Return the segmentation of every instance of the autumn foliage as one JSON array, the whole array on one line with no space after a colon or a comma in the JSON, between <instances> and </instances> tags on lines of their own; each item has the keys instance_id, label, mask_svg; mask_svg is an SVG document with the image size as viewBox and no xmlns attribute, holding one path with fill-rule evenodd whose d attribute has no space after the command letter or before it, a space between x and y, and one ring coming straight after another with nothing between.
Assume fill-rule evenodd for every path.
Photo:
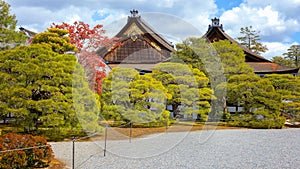
<instances>
[{"instance_id":1,"label":"autumn foliage","mask_svg":"<svg viewBox=\"0 0 300 169\"><path fill-rule=\"evenodd\" d=\"M53 156L53 152L49 144L47 144L45 137L36 136L28 135L21 135L13 133L9 133L0 137L0 169L13 168L29 168L44 167L48 166ZM36 148L29 148L34 147Z\"/></svg>"},{"instance_id":2,"label":"autumn foliage","mask_svg":"<svg viewBox=\"0 0 300 169\"><path fill-rule=\"evenodd\" d=\"M83 22L77 22L77 21L72 24L63 23L59 25L54 23L50 26L53 28L57 28L67 30L69 31L70 42L77 47L78 51L77 55L79 61L82 65L84 67L87 78L89 82L89 85L91 89L101 95L102 87L102 80L106 75L106 65L100 56L98 56L96 52L99 48L110 45L114 39L110 39L106 36L102 36L105 32L102 25L98 24L92 28L87 24Z\"/></svg>"}]
</instances>

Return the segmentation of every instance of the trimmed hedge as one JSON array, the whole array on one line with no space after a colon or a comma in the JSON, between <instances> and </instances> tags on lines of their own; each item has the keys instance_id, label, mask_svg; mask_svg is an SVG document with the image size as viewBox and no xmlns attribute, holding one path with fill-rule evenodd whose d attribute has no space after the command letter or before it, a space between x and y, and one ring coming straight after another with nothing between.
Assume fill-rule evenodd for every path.
<instances>
[{"instance_id":1,"label":"trimmed hedge","mask_svg":"<svg viewBox=\"0 0 300 169\"><path fill-rule=\"evenodd\" d=\"M244 115L240 116L236 116L232 117L231 122L230 120L227 124L230 126L237 127L244 127L258 129L281 129L284 125L286 119L284 117L270 118L266 118L259 120L250 115Z\"/></svg>"},{"instance_id":2,"label":"trimmed hedge","mask_svg":"<svg viewBox=\"0 0 300 169\"><path fill-rule=\"evenodd\" d=\"M8 133L0 137L0 169L15 168L13 169L36 168L40 168L49 166L51 159L53 156L53 152L49 144L48 145L45 137L27 135L23 135L12 133ZM38 147L36 148L28 148L30 147Z\"/></svg>"}]
</instances>

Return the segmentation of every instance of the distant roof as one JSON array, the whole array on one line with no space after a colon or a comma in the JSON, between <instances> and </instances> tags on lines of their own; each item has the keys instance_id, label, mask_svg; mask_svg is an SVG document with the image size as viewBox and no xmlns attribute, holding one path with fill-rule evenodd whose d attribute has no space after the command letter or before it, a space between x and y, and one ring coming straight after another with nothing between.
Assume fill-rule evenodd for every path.
<instances>
[{"instance_id":1,"label":"distant roof","mask_svg":"<svg viewBox=\"0 0 300 169\"><path fill-rule=\"evenodd\" d=\"M32 37L38 33L36 33L34 32L29 30L22 27L18 28L20 29L20 31L24 32L28 37Z\"/></svg>"},{"instance_id":2,"label":"distant roof","mask_svg":"<svg viewBox=\"0 0 300 169\"><path fill-rule=\"evenodd\" d=\"M267 59L249 50L249 49L242 45L232 38L227 34L225 32L223 29L223 25L221 24L220 26L219 21L219 19L215 18L213 20L212 18L212 23L213 24L209 25L209 28L205 35L203 35L203 37L208 39L212 42L216 41L217 40L224 40L226 39L233 43L235 43L241 47L244 51L246 55L246 61L253 62L272 62Z\"/></svg>"},{"instance_id":3,"label":"distant roof","mask_svg":"<svg viewBox=\"0 0 300 169\"><path fill-rule=\"evenodd\" d=\"M283 74L288 73L297 74L299 70L299 68L293 68L279 65L279 64L274 63L267 59L251 51L236 41L228 35L227 35L223 29L223 25L219 23L219 19L215 18L211 20L213 21L211 25L210 24L208 30L204 36L203 34L203 38L207 38L210 42L212 42L220 40L228 40L232 43L234 43L240 46L243 50L246 56L245 57L246 63L250 65L251 68L253 68L255 73L260 74L267 74L274 73Z\"/></svg>"}]
</instances>

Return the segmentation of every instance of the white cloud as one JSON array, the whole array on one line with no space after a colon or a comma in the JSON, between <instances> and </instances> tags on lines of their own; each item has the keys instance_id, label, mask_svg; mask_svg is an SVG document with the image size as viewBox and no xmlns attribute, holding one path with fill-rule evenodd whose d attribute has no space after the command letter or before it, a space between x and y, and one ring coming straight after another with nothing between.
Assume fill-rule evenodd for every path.
<instances>
[{"instance_id":1,"label":"white cloud","mask_svg":"<svg viewBox=\"0 0 300 169\"><path fill-rule=\"evenodd\" d=\"M273 42L264 42L265 46L266 45L269 50L265 53L262 55L266 58L270 60L275 56L282 56L282 54L287 52L287 49L291 47L292 45L296 45L299 44L295 42L293 43L289 43Z\"/></svg>"},{"instance_id":2,"label":"white cloud","mask_svg":"<svg viewBox=\"0 0 300 169\"><path fill-rule=\"evenodd\" d=\"M234 37L240 36L239 31L241 27L252 26L254 31L255 30L258 32L262 39L266 41L281 41L285 42L290 41L288 36L294 32L296 32L300 25L298 21L294 19L288 19L283 17L278 11L274 10L271 6L259 7L254 7L252 8L243 4L238 7L236 7L231 10L224 12L221 17L221 21L225 25L231 25L230 31Z\"/></svg>"},{"instance_id":3,"label":"white cloud","mask_svg":"<svg viewBox=\"0 0 300 169\"><path fill-rule=\"evenodd\" d=\"M98 23L103 22L100 24L108 24L108 20L110 19L110 23L121 18L121 17L129 15L129 10L138 9L140 13L147 12L158 12L170 14L184 19L193 24L199 28L207 28L208 22L211 17L218 12L213 0L199 0L195 1L175 0L163 0L165 1L157 0L150 1L142 0L128 1L106 0L96 1L98 0L89 0L89 2L78 0L66 0L62 1L58 0L47 1L17 0L8 0L8 3L11 4L12 12L16 14L19 24L24 25L28 25L32 22L38 23L42 27L38 29L41 31L45 30L44 23L49 22L49 20L57 22L66 22L75 15L79 16L85 23L96 24L94 19L92 20L91 16L96 13L100 15L104 12L109 14L108 18L103 18L103 20L96 20Z\"/></svg>"},{"instance_id":4,"label":"white cloud","mask_svg":"<svg viewBox=\"0 0 300 169\"><path fill-rule=\"evenodd\" d=\"M39 32L46 30L52 22L58 23L65 22L72 22L76 20L80 20L93 26L97 24L103 24L105 29L109 30L114 35L125 23L130 10L137 9L141 15L150 12L155 12L172 15L178 17L199 30L199 37L206 32L210 23L212 18L220 16L220 22L223 24L225 32L234 38L238 36L241 27L252 26L255 30L260 31L261 40L267 43L270 49L268 55L271 55L274 51L279 52L280 45L273 47L274 45L283 43L281 46L293 43L296 37L290 37L296 32L300 32L300 0L287 0L283 1L265 0L245 0L238 6L226 11L221 6L218 10L214 0L195 0L191 1L181 0L152 0L154 1L140 0L125 1L115 0L63 0L65 1L57 0L46 1L44 0L37 1L27 0L6 0L11 6L12 11L17 17L19 25L31 30ZM175 26L169 22L168 24L161 24L162 29L158 30L163 34L174 35L178 36L182 31L183 26ZM119 25L110 24L117 21ZM166 34L163 29L168 29ZM159 18L153 18L153 20L159 20ZM276 53L277 56L283 53ZM122 17L124 21L119 21Z\"/></svg>"},{"instance_id":5,"label":"white cloud","mask_svg":"<svg viewBox=\"0 0 300 169\"><path fill-rule=\"evenodd\" d=\"M300 0L262 0L264 1L258 0L245 0L245 4L250 7L259 7L272 6L273 9L279 12L283 17L292 18L300 18L299 14L300 8Z\"/></svg>"}]
</instances>

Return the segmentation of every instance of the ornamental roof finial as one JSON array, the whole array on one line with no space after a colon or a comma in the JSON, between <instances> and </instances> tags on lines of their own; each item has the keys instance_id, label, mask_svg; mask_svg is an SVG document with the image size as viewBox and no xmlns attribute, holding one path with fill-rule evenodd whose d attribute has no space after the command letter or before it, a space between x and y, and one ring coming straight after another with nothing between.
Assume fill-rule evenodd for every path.
<instances>
[{"instance_id":1,"label":"ornamental roof finial","mask_svg":"<svg viewBox=\"0 0 300 169\"><path fill-rule=\"evenodd\" d=\"M131 15L131 17L137 17L138 15L138 10L133 9L133 10L130 11Z\"/></svg>"}]
</instances>

